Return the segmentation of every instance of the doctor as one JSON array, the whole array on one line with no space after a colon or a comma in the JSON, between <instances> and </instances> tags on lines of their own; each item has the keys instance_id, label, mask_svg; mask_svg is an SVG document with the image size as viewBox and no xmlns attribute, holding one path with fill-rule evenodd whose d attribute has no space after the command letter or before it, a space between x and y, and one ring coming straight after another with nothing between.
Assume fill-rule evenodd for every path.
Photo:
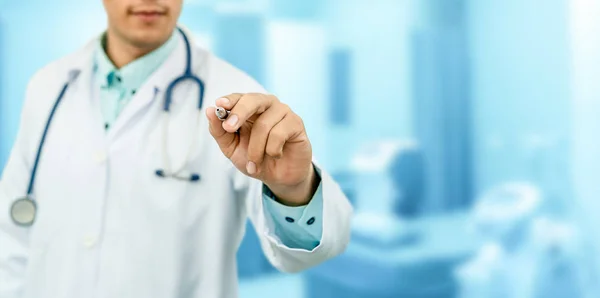
<instances>
[{"instance_id":1,"label":"doctor","mask_svg":"<svg viewBox=\"0 0 600 298\"><path fill-rule=\"evenodd\" d=\"M246 219L250 218L260 238L263 251L274 266L284 272L298 272L325 261L341 253L348 243L352 208L332 178L313 161L311 146L301 118L247 75L193 44L190 34L176 26L183 0L104 0L109 25L107 31L80 50L43 68L34 75L27 88L19 133L0 185L0 297L145 297L209 297L218 298L237 297L236 252L243 237ZM224 122L215 115L215 105L231 111Z\"/></svg>"}]
</instances>

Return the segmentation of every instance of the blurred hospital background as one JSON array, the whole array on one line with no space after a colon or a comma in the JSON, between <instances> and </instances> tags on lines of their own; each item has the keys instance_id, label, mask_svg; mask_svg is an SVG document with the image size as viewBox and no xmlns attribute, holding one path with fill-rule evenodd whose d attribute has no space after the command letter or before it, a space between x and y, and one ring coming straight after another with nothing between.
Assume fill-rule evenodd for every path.
<instances>
[{"instance_id":1,"label":"blurred hospital background","mask_svg":"<svg viewBox=\"0 0 600 298\"><path fill-rule=\"evenodd\" d=\"M252 75L304 117L318 160L336 177L356 208L352 241L344 255L299 275L278 274L262 255L254 232L250 229L239 251L240 297L339 298L567 298L600 297L600 38L600 0L247 0L186 0L181 22L196 35L196 41ZM5 164L15 136L26 82L37 69L79 47L102 31L105 21L100 0L0 0L0 169Z\"/></svg>"}]
</instances>

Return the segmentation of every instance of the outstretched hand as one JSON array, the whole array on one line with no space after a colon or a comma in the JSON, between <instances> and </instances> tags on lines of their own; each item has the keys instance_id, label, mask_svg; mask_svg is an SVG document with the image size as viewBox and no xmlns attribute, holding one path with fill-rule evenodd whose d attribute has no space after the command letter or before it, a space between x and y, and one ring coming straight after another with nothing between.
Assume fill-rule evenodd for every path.
<instances>
[{"instance_id":1,"label":"outstretched hand","mask_svg":"<svg viewBox=\"0 0 600 298\"><path fill-rule=\"evenodd\" d=\"M223 121L216 116L216 107L210 107L205 110L209 121L209 129L224 155L244 174L262 181L276 196L282 203L293 206L304 205L308 203L316 190L318 183L312 160L312 147L306 132L303 120L285 104L280 102L275 96L264 94L232 94L216 100L216 105L230 111L229 117Z\"/></svg>"}]
</instances>

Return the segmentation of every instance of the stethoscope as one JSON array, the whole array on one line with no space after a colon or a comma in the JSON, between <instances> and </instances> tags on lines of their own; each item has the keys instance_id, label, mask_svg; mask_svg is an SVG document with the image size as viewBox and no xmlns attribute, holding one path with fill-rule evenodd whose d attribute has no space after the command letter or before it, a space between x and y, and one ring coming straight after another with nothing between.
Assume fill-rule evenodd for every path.
<instances>
[{"instance_id":1,"label":"stethoscope","mask_svg":"<svg viewBox=\"0 0 600 298\"><path fill-rule=\"evenodd\" d=\"M26 197L15 200L11 206L10 215L14 223L19 226L27 227L32 226L36 218L38 208L33 196L33 190L41 155L48 132L56 111L64 97L69 87L77 78L80 72L79 70L72 70L69 75L69 80L65 83L50 113L43 132L37 151L33 168L30 176L27 193ZM181 34L185 43L186 51L186 67L183 75L173 80L167 87L163 107L164 118L167 122L172 101L172 95L174 90L177 85L185 81L191 81L199 86L198 110L202 109L205 88L202 80L192 72L192 56L190 42L186 34L181 28L176 28ZM155 175L162 178L170 178L190 182L200 182L201 176L197 173L186 175L181 174L182 170L175 171L171 171L168 160L166 136L167 134L167 124L163 125L163 161L165 168L155 170Z\"/></svg>"}]
</instances>

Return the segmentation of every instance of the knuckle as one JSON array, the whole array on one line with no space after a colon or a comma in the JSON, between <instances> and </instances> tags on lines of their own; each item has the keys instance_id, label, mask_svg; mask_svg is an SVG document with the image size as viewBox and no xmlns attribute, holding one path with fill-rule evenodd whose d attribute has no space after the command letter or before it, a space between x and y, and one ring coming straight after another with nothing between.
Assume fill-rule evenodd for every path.
<instances>
[{"instance_id":1,"label":"knuckle","mask_svg":"<svg viewBox=\"0 0 600 298\"><path fill-rule=\"evenodd\" d=\"M230 101L231 106L232 105L235 105L239 100L242 96L242 94L238 93L233 93L223 97L226 98Z\"/></svg>"},{"instance_id":2,"label":"knuckle","mask_svg":"<svg viewBox=\"0 0 600 298\"><path fill-rule=\"evenodd\" d=\"M248 159L253 162L257 163L257 164L261 162L263 156L259 150L253 150L248 152Z\"/></svg>"},{"instance_id":3,"label":"knuckle","mask_svg":"<svg viewBox=\"0 0 600 298\"><path fill-rule=\"evenodd\" d=\"M248 111L250 107L251 101L250 103L247 99L247 97L243 97L238 101L233 110L234 110L236 114L245 115Z\"/></svg>"},{"instance_id":4,"label":"knuckle","mask_svg":"<svg viewBox=\"0 0 600 298\"><path fill-rule=\"evenodd\" d=\"M242 95L237 99L236 106L237 106L245 103L247 98L249 97L246 95Z\"/></svg>"},{"instance_id":5,"label":"knuckle","mask_svg":"<svg viewBox=\"0 0 600 298\"><path fill-rule=\"evenodd\" d=\"M239 100L242 96L243 98L243 94L241 93L232 93L229 97L231 98L229 99Z\"/></svg>"},{"instance_id":6,"label":"knuckle","mask_svg":"<svg viewBox=\"0 0 600 298\"><path fill-rule=\"evenodd\" d=\"M279 149L277 145L271 144L271 145L267 147L266 152L269 156L274 157L278 157L279 151Z\"/></svg>"},{"instance_id":7,"label":"knuckle","mask_svg":"<svg viewBox=\"0 0 600 298\"><path fill-rule=\"evenodd\" d=\"M257 93L249 93L245 95L244 98L246 101L251 102L254 104L257 104L262 102L262 95Z\"/></svg>"},{"instance_id":8,"label":"knuckle","mask_svg":"<svg viewBox=\"0 0 600 298\"><path fill-rule=\"evenodd\" d=\"M296 115L295 118L296 118L296 122L299 126L300 127L304 127L305 124L303 119L300 117Z\"/></svg>"},{"instance_id":9,"label":"knuckle","mask_svg":"<svg viewBox=\"0 0 600 298\"><path fill-rule=\"evenodd\" d=\"M275 96L271 94L266 94L265 97L269 100L273 101L274 102L280 102L278 98Z\"/></svg>"},{"instance_id":10,"label":"knuckle","mask_svg":"<svg viewBox=\"0 0 600 298\"><path fill-rule=\"evenodd\" d=\"M258 132L265 133L269 132L272 128L272 126L267 120L259 119L254 124L256 127Z\"/></svg>"},{"instance_id":11,"label":"knuckle","mask_svg":"<svg viewBox=\"0 0 600 298\"><path fill-rule=\"evenodd\" d=\"M278 129L273 131L272 131L270 135L270 139L272 136L273 141L277 143L278 144L284 140L285 138L285 134L283 130L282 129Z\"/></svg>"},{"instance_id":12,"label":"knuckle","mask_svg":"<svg viewBox=\"0 0 600 298\"><path fill-rule=\"evenodd\" d=\"M304 126L304 121L300 116L296 114L292 111L290 111L290 112L286 117L289 125L294 126L295 129L298 126Z\"/></svg>"},{"instance_id":13,"label":"knuckle","mask_svg":"<svg viewBox=\"0 0 600 298\"><path fill-rule=\"evenodd\" d=\"M283 103L279 103L279 105L283 111L285 111L287 113L291 112L291 107L287 104Z\"/></svg>"},{"instance_id":14,"label":"knuckle","mask_svg":"<svg viewBox=\"0 0 600 298\"><path fill-rule=\"evenodd\" d=\"M258 112L261 113L265 112L266 111L268 106L269 106L269 101L265 96L264 94L256 94L256 99L255 101L258 106Z\"/></svg>"}]
</instances>

